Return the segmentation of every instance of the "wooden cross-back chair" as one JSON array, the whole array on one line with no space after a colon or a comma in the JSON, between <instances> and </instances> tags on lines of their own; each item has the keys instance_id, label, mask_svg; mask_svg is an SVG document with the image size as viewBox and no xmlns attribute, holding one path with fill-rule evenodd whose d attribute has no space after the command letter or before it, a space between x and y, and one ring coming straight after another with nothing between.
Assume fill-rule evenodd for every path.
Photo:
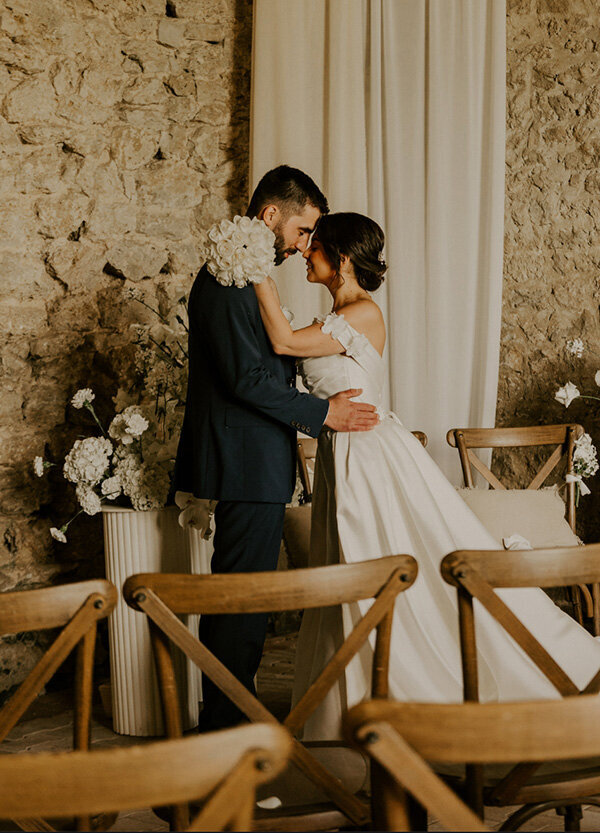
<instances>
[{"instance_id":1,"label":"wooden cross-back chair","mask_svg":"<svg viewBox=\"0 0 600 833\"><path fill-rule=\"evenodd\" d=\"M472 450L479 449L554 447L548 458L525 488L530 491L541 488L552 473L564 462L566 473L573 474L573 457L575 442L584 432L583 426L574 423L542 426L483 428L455 428L448 431L446 437L448 444L458 449L465 486L474 487L474 470L478 472L493 489L503 490L507 488ZM581 591L588 616L593 618L595 635L600 635L600 585L594 584L591 593L585 585L570 588L574 612L577 619L582 624L582 605L578 595ZM565 484L565 516L572 530L576 533L576 483L572 481Z\"/></svg>"},{"instance_id":2,"label":"wooden cross-back chair","mask_svg":"<svg viewBox=\"0 0 600 833\"><path fill-rule=\"evenodd\" d=\"M252 831L256 786L271 780L285 767L291 745L291 737L281 726L255 724L191 738L168 740L126 748L30 755L20 754L0 757L0 818L22 819L33 813L44 818L62 818L73 815L90 815L200 800L204 803L189 827L179 828L200 831L230 830L237 831Z\"/></svg>"},{"instance_id":3,"label":"wooden cross-back chair","mask_svg":"<svg viewBox=\"0 0 600 833\"><path fill-rule=\"evenodd\" d=\"M117 590L111 582L99 579L52 587L10 592L0 594L0 634L5 635L49 629L61 629L54 641L25 679L0 710L0 742L3 741L69 654L77 647L77 658L75 684L73 745L76 750L89 749L92 700L92 684L97 622L110 614L118 599ZM79 830L89 830L89 819L83 818L77 821Z\"/></svg>"},{"instance_id":4,"label":"wooden cross-back chair","mask_svg":"<svg viewBox=\"0 0 600 833\"><path fill-rule=\"evenodd\" d=\"M596 766L600 760L600 699L595 695L563 700L504 703L425 704L378 701L364 702L350 709L343 718L346 738L372 757L373 783L378 799L373 805L378 811L375 829L393 831L411 830L410 799L415 799L440 821L446 830L484 831L489 829L435 771L433 767L492 764L508 770L515 761L537 764L558 761L567 766L570 759L586 759ZM501 830L515 830L532 815L526 810L514 814L502 824ZM543 796L543 790L533 783L523 794L528 802L535 804ZM548 801L544 809L549 809L567 801L561 798L557 801ZM586 802L598 805L600 800L586 798Z\"/></svg>"},{"instance_id":5,"label":"wooden cross-back chair","mask_svg":"<svg viewBox=\"0 0 600 833\"><path fill-rule=\"evenodd\" d=\"M301 569L290 572L266 572L235 574L197 575L140 574L128 578L124 586L124 597L130 606L145 613L149 619L168 736L181 736L181 723L169 643L174 643L210 678L251 721L277 721L270 711L239 682L231 673L176 617L182 614L217 614L260 613L324 607L370 599L374 602L282 724L293 734L297 734L374 630L376 638L373 660L372 697L386 697L388 693L388 669L393 612L396 596L413 584L417 574L417 563L410 555L397 555L365 562ZM368 821L370 814L368 803L350 791L317 760L300 741L294 739L290 759L304 776L326 794L331 804L323 808L295 808L294 816L269 814L268 830L324 830L351 824L360 826ZM181 822L175 813L173 824Z\"/></svg>"},{"instance_id":6,"label":"wooden cross-back chair","mask_svg":"<svg viewBox=\"0 0 600 833\"><path fill-rule=\"evenodd\" d=\"M311 502L313 489L312 485L313 481L314 465L317 453L317 439L311 438L299 438L297 441L297 448L298 470L304 494L304 503ZM424 448L428 445L428 437L423 431L412 431L413 435L420 441Z\"/></svg>"},{"instance_id":7,"label":"wooden cross-back chair","mask_svg":"<svg viewBox=\"0 0 600 833\"><path fill-rule=\"evenodd\" d=\"M448 444L458 449L466 487L474 487L473 468L494 488L503 490L507 488L477 456L472 449L516 448L529 448L541 446L554 446L552 452L526 488L531 490L540 488L562 460L566 460L566 471L572 474L574 443L585 431L580 424L562 424L561 425L485 428L458 428L450 429L446 436ZM566 519L575 532L575 483L571 482L566 484Z\"/></svg>"},{"instance_id":8,"label":"wooden cross-back chair","mask_svg":"<svg viewBox=\"0 0 600 833\"><path fill-rule=\"evenodd\" d=\"M580 689L498 595L495 588L567 586L577 583L591 583L600 581L600 544L579 547L521 551L455 551L442 559L441 570L444 581L457 588L464 695L465 701L478 701L479 695L476 627L473 600L477 600L522 649L564 698L600 693L600 669L585 687ZM534 801L548 803L563 797L575 797L571 804L581 803L581 796L600 793L600 766L592 779L582 782L581 772L558 771L546 782L537 772L536 764L518 765L499 781L484 783L484 774L479 767L466 768L466 788L470 805L481 814L484 804L509 805L530 803ZM532 778L536 784L537 798L533 799L531 789ZM543 810L539 808L530 808L529 818ZM570 803L565 801L554 806L562 806ZM579 829L572 826L565 829Z\"/></svg>"}]
</instances>

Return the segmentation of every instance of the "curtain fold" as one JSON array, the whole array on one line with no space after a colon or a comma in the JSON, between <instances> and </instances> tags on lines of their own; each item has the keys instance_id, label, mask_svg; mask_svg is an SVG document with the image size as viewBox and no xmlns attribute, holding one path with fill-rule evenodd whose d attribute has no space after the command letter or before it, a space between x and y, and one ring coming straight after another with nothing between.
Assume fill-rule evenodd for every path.
<instances>
[{"instance_id":1,"label":"curtain fold","mask_svg":"<svg viewBox=\"0 0 600 833\"><path fill-rule=\"evenodd\" d=\"M445 431L452 426L494 425L498 369L502 282L505 121L505 0L255 0L251 124L251 186L270 168L283 162L302 168L314 178L328 196L332 211L351 210L368 214L381 224L386 234L387 278L375 297L383 309L387 324L388 402L407 427L428 432L432 454L450 477L458 481L456 453L445 446ZM279 268L276 276L285 303L295 311L300 326L328 308L328 295L304 282L304 265L298 256Z\"/></svg>"}]
</instances>

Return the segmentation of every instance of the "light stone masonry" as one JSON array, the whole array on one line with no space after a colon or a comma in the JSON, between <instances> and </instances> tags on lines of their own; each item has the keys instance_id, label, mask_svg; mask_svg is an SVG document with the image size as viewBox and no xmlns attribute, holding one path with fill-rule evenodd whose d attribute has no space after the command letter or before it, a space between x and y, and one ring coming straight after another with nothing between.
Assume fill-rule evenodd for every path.
<instances>
[{"instance_id":1,"label":"light stone masonry","mask_svg":"<svg viewBox=\"0 0 600 833\"><path fill-rule=\"evenodd\" d=\"M112 395L132 377L131 323L145 318L138 304L124 300L124 289L133 285L168 295L189 286L200 264L199 234L217 218L243 210L247 199L248 137L252 0L0 0L0 503L0 590L5 591L103 574L101 519L86 517L69 529L69 544L54 543L49 534L50 521L61 523L74 513L74 495L57 470L38 481L30 464L37 453L60 461L75 439L93 426L82 413L67 404L77 387L93 387L100 414L106 419L113 410ZM0 693L16 685L38 656L43 639L12 637L0 643Z\"/></svg>"}]
</instances>

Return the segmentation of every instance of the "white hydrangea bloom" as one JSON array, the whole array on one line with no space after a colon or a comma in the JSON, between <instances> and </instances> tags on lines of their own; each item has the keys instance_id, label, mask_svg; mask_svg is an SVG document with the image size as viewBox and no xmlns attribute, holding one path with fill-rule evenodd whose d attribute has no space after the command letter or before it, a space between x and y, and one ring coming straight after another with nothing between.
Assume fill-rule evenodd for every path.
<instances>
[{"instance_id":1,"label":"white hydrangea bloom","mask_svg":"<svg viewBox=\"0 0 600 833\"><path fill-rule=\"evenodd\" d=\"M555 399L566 407L568 407L574 399L580 397L580 392L576 386L572 382L567 382L567 384L558 390L555 395Z\"/></svg>"},{"instance_id":2,"label":"white hydrangea bloom","mask_svg":"<svg viewBox=\"0 0 600 833\"><path fill-rule=\"evenodd\" d=\"M85 484L79 483L76 488L76 495L79 503L85 513L89 515L95 515L101 511L101 500L94 490Z\"/></svg>"},{"instance_id":3,"label":"white hydrangea bloom","mask_svg":"<svg viewBox=\"0 0 600 833\"><path fill-rule=\"evenodd\" d=\"M71 403L75 408L79 409L83 408L86 404L90 404L95 399L95 395L91 389L86 388L78 390L72 398Z\"/></svg>"},{"instance_id":4,"label":"white hydrangea bloom","mask_svg":"<svg viewBox=\"0 0 600 833\"><path fill-rule=\"evenodd\" d=\"M62 543L67 543L67 539L62 528L60 529L53 527L50 530L51 537Z\"/></svg>"},{"instance_id":5,"label":"white hydrangea bloom","mask_svg":"<svg viewBox=\"0 0 600 833\"><path fill-rule=\"evenodd\" d=\"M35 456L33 463L34 473L39 477L43 477L45 468L43 458L40 456Z\"/></svg>"},{"instance_id":6,"label":"white hydrangea bloom","mask_svg":"<svg viewBox=\"0 0 600 833\"><path fill-rule=\"evenodd\" d=\"M108 432L111 437L125 445L131 444L134 440L139 438L149 426L149 422L143 415L138 407L134 405L128 407L121 413L116 415L109 426Z\"/></svg>"},{"instance_id":7,"label":"white hydrangea bloom","mask_svg":"<svg viewBox=\"0 0 600 833\"><path fill-rule=\"evenodd\" d=\"M207 269L224 286L235 285L240 288L252 283L260 283L269 275L275 263L274 234L262 220L236 215L232 221L222 220L209 229L205 246Z\"/></svg>"},{"instance_id":8,"label":"white hydrangea bloom","mask_svg":"<svg viewBox=\"0 0 600 833\"><path fill-rule=\"evenodd\" d=\"M578 358L582 357L584 349L584 345L582 339L578 338L567 341L566 346L566 351Z\"/></svg>"},{"instance_id":9,"label":"white hydrangea bloom","mask_svg":"<svg viewBox=\"0 0 600 833\"><path fill-rule=\"evenodd\" d=\"M161 509L166 503L170 485L168 473L161 465L151 465L142 461L140 455L124 449L117 452L118 461L115 467L115 476L119 478L122 485L123 493L130 498L133 508L137 510Z\"/></svg>"},{"instance_id":10,"label":"white hydrangea bloom","mask_svg":"<svg viewBox=\"0 0 600 833\"><path fill-rule=\"evenodd\" d=\"M122 489L122 484L118 476L112 476L104 480L101 485L101 491L103 496L110 500L113 500L120 496Z\"/></svg>"},{"instance_id":11,"label":"white hydrangea bloom","mask_svg":"<svg viewBox=\"0 0 600 833\"><path fill-rule=\"evenodd\" d=\"M63 468L63 472L66 479L76 484L82 483L92 487L99 483L108 468L113 449L112 443L104 437L90 437L75 442L71 450L66 457Z\"/></svg>"}]
</instances>

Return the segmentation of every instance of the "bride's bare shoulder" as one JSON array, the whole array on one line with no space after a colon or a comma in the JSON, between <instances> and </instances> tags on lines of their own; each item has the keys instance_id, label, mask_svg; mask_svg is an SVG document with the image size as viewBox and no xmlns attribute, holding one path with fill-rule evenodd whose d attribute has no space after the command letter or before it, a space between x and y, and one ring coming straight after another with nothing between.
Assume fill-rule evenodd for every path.
<instances>
[{"instance_id":1,"label":"bride's bare shoulder","mask_svg":"<svg viewBox=\"0 0 600 833\"><path fill-rule=\"evenodd\" d=\"M342 314L347 322L358 332L366 336L379 353L382 354L386 338L385 322L380 308L375 302L369 299L361 299L348 304L337 310L338 314Z\"/></svg>"},{"instance_id":2,"label":"bride's bare shoulder","mask_svg":"<svg viewBox=\"0 0 600 833\"><path fill-rule=\"evenodd\" d=\"M380 325L384 325L383 315L378 305L372 299L360 299L344 306L337 310L338 314L342 314L352 326L360 331L362 326L368 327L368 328Z\"/></svg>"}]
</instances>

